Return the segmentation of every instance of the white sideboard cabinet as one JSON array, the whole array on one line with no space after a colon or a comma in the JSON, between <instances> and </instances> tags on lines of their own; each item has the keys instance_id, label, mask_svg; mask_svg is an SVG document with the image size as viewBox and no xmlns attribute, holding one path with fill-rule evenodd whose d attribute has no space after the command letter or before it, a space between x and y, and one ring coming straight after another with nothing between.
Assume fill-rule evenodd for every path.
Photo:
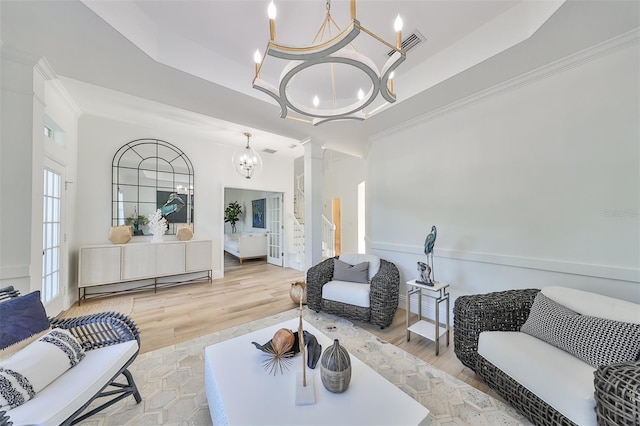
<instances>
[{"instance_id":1,"label":"white sideboard cabinet","mask_svg":"<svg viewBox=\"0 0 640 426\"><path fill-rule=\"evenodd\" d=\"M212 242L208 240L192 240L187 242L179 241L133 243L118 245L94 245L80 247L79 256L79 264L78 301L86 299L86 289L90 287L142 280L153 280L152 284L146 283L137 288L152 286L157 292L158 278L176 276L198 272L207 272L207 276L194 279L199 280L212 280ZM183 281L174 281L166 283L168 285L195 280L190 279Z\"/></svg>"}]
</instances>

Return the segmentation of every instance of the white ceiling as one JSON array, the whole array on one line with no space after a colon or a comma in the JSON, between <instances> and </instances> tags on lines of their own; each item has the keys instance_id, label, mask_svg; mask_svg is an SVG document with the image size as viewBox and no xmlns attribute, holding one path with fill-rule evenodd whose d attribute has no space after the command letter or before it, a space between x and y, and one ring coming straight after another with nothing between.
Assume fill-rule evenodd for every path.
<instances>
[{"instance_id":1,"label":"white ceiling","mask_svg":"<svg viewBox=\"0 0 640 426\"><path fill-rule=\"evenodd\" d=\"M252 145L258 149L269 147L287 155L300 155L301 150L288 147L310 137L337 151L363 156L370 136L611 38L639 27L640 2L620 0L584 1L523 0L359 1L357 16L363 26L393 43L393 21L398 13L404 20L403 36L417 29L427 40L407 54L407 61L399 67L394 87L399 100L363 122L333 122L316 127L279 117L279 108L269 97L250 87L255 72L252 56L257 47L263 52L268 40L267 0L202 0L22 1L0 0L1 34L3 44L39 56L45 56L83 112L128 120L167 120L203 132L218 144L243 145L243 131L253 132ZM324 16L326 2L319 0L277 0L276 34L279 42L297 45L310 43ZM332 1L332 17L343 27L348 26L348 1ZM377 43L357 45L358 50L382 61L387 48ZM276 68L262 75L275 80L280 70Z\"/></svg>"}]
</instances>

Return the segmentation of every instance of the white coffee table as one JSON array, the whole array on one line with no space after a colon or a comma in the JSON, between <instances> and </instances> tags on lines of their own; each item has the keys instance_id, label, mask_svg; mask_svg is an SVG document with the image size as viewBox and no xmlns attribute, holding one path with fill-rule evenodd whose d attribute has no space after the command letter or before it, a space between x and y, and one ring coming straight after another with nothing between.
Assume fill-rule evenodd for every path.
<instances>
[{"instance_id":1,"label":"white coffee table","mask_svg":"<svg viewBox=\"0 0 640 426\"><path fill-rule=\"evenodd\" d=\"M320 361L314 370L307 369L307 376L314 379L316 404L295 406L296 374L302 370L300 354L293 358L290 367L283 374L271 375L263 367L264 354L252 345L252 340L264 345L279 328L286 328L297 331L298 319L294 319L212 345L205 348L205 386L213 425L414 425L429 425L429 410L407 395L394 385L351 354L352 378L348 389L344 393L336 394L328 392L320 380ZM304 321L303 327L317 338L324 352L334 341Z\"/></svg>"}]
</instances>

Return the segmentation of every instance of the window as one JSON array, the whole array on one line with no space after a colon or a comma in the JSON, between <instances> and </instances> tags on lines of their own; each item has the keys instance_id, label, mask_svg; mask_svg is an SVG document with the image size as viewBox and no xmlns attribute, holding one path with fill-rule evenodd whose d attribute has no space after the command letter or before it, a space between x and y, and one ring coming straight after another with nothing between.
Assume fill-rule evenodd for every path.
<instances>
[{"instance_id":1,"label":"window","mask_svg":"<svg viewBox=\"0 0 640 426\"><path fill-rule=\"evenodd\" d=\"M54 130L50 127L45 124L44 127L44 135L49 138L52 139L54 139Z\"/></svg>"},{"instance_id":2,"label":"window","mask_svg":"<svg viewBox=\"0 0 640 426\"><path fill-rule=\"evenodd\" d=\"M41 296L43 302L46 303L58 296L60 287L60 268L61 238L60 234L61 226L61 175L45 167L44 174L43 226L43 254L42 273Z\"/></svg>"}]
</instances>

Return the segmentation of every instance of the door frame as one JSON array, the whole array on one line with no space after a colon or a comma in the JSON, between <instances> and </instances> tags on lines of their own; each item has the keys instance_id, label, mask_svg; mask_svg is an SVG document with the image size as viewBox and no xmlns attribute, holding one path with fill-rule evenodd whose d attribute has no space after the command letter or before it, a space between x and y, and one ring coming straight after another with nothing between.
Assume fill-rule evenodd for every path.
<instances>
[{"instance_id":1,"label":"door frame","mask_svg":"<svg viewBox=\"0 0 640 426\"><path fill-rule=\"evenodd\" d=\"M268 223L267 228L267 263L282 267L284 264L284 224L283 220L284 200L284 193L278 192L266 197L266 222ZM271 231L273 223L274 228L279 230L278 234L279 244L277 246L277 256L271 256L271 244L273 240L273 235ZM278 211L279 213L277 221L272 221L271 213L272 209L271 203L274 199L276 204L278 204Z\"/></svg>"},{"instance_id":2,"label":"door frame","mask_svg":"<svg viewBox=\"0 0 640 426\"><path fill-rule=\"evenodd\" d=\"M286 212L287 203L286 200L288 192L269 189L255 188L246 188L234 186L228 186L222 183L220 202L220 210L222 218L222 224L220 234L220 255L222 276L224 276L225 270L225 266L224 257L225 259L224 247L225 229L224 216L223 212L226 207L226 202L225 198L227 189L232 190L243 191L257 193L262 193L262 195L256 195L256 197L266 198L270 195L278 194L281 198L281 227L282 231L281 236L281 253L285 253L282 256L282 267L286 267L287 239ZM245 215L251 212L244 212Z\"/></svg>"},{"instance_id":3,"label":"door frame","mask_svg":"<svg viewBox=\"0 0 640 426\"><path fill-rule=\"evenodd\" d=\"M48 170L60 175L60 215L59 220L60 224L58 245L59 249L58 260L58 294L47 302L43 302L48 315L53 316L57 315L66 308L65 301L68 285L68 264L67 260L68 252L66 237L66 167L54 159L45 155L42 167L42 185L45 175L45 171ZM40 289L44 295L42 285L42 272L44 269L44 232L41 231L40 249L42 252L39 271L40 271ZM41 214L39 222L41 229L43 229L43 218ZM41 197L44 202L44 187L41 193Z\"/></svg>"}]
</instances>

